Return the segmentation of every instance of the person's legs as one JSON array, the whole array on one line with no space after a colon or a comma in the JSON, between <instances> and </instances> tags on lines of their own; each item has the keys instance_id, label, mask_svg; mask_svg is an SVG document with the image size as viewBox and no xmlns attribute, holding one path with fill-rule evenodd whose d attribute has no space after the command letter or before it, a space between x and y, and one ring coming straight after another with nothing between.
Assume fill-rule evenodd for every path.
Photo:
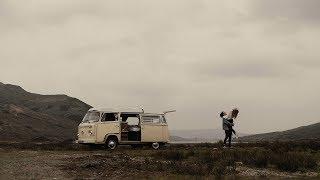
<instances>
[{"instance_id":1,"label":"person's legs","mask_svg":"<svg viewBox=\"0 0 320 180\"><path fill-rule=\"evenodd\" d=\"M234 129L231 129L233 134L236 135L236 133Z\"/></svg>"},{"instance_id":2,"label":"person's legs","mask_svg":"<svg viewBox=\"0 0 320 180\"><path fill-rule=\"evenodd\" d=\"M232 133L234 134L237 139L239 138L234 129L232 129Z\"/></svg>"},{"instance_id":3,"label":"person's legs","mask_svg":"<svg viewBox=\"0 0 320 180\"><path fill-rule=\"evenodd\" d=\"M225 146L228 138L228 130L225 130L225 135L224 144Z\"/></svg>"},{"instance_id":4,"label":"person's legs","mask_svg":"<svg viewBox=\"0 0 320 180\"><path fill-rule=\"evenodd\" d=\"M230 129L228 132L228 146L231 147L232 131Z\"/></svg>"}]
</instances>

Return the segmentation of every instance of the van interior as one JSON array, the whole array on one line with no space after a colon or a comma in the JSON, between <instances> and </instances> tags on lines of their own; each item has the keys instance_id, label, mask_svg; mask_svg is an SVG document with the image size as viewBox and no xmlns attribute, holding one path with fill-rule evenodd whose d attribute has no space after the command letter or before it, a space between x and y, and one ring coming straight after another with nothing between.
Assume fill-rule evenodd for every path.
<instances>
[{"instance_id":1,"label":"van interior","mask_svg":"<svg viewBox=\"0 0 320 180\"><path fill-rule=\"evenodd\" d=\"M139 114L133 113L121 113L120 118L121 116L121 140L124 141L141 141L141 131L140 118Z\"/></svg>"}]
</instances>

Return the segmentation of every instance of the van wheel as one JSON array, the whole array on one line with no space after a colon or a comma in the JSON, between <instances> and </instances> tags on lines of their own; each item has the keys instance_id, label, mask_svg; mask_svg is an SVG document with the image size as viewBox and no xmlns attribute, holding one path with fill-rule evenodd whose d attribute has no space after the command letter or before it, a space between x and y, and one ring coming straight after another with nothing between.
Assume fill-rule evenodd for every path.
<instances>
[{"instance_id":1,"label":"van wheel","mask_svg":"<svg viewBox=\"0 0 320 180\"><path fill-rule=\"evenodd\" d=\"M154 150L158 150L160 148L160 144L157 142L155 142L151 144L151 146Z\"/></svg>"},{"instance_id":2,"label":"van wheel","mask_svg":"<svg viewBox=\"0 0 320 180\"><path fill-rule=\"evenodd\" d=\"M118 142L116 138L112 137L110 138L108 138L106 144L108 149L114 150L117 146Z\"/></svg>"}]
</instances>

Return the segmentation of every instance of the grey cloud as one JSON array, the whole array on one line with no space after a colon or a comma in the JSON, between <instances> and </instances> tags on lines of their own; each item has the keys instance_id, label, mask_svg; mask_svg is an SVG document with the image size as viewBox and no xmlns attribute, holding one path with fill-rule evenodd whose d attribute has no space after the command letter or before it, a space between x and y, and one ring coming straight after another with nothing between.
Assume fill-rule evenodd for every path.
<instances>
[{"instance_id":1,"label":"grey cloud","mask_svg":"<svg viewBox=\"0 0 320 180\"><path fill-rule=\"evenodd\" d=\"M214 63L207 62L201 63L202 62L195 63L190 66L189 70L190 74L194 74L196 79L201 79L201 78L205 79L228 78L272 78L285 77L293 75L290 68L291 65L284 67L281 63L277 63L265 61L255 60L257 61L248 61L237 60L237 61L228 62L228 61L224 62Z\"/></svg>"},{"instance_id":2,"label":"grey cloud","mask_svg":"<svg viewBox=\"0 0 320 180\"><path fill-rule=\"evenodd\" d=\"M167 2L169 1L157 2L153 2L142 0L134 1L130 2L126 1L113 1L111 0L90 2L85 0L72 0L68 1L58 0L54 1L50 0L35 0L30 2L24 1L17 3L7 0L3 0L0 5L0 15L6 18L2 18L6 21L6 25L11 27L30 26L38 25L42 24L51 25L64 24L69 22L74 17L80 16L81 17L92 17L95 19L99 19L106 22L110 20L115 20L130 19L139 23L148 23L155 20L161 21L162 17L171 16L173 19L167 19L166 22L173 21L174 19L188 16L194 12L202 9L204 5L200 2L190 1L186 4L185 1ZM172 5L179 5L181 8L172 7ZM149 16L145 16L145 12L149 14Z\"/></svg>"},{"instance_id":3,"label":"grey cloud","mask_svg":"<svg viewBox=\"0 0 320 180\"><path fill-rule=\"evenodd\" d=\"M217 76L230 77L247 77L251 78L268 77L276 77L282 74L280 69L275 65L265 64L255 62L250 64L244 63L232 65L228 64L213 67L212 69L212 73Z\"/></svg>"},{"instance_id":4,"label":"grey cloud","mask_svg":"<svg viewBox=\"0 0 320 180\"><path fill-rule=\"evenodd\" d=\"M266 18L279 19L287 20L293 22L297 21L298 23L307 24L320 24L320 1L316 0L260 0L252 0L251 3L252 10L255 15Z\"/></svg>"},{"instance_id":5,"label":"grey cloud","mask_svg":"<svg viewBox=\"0 0 320 180\"><path fill-rule=\"evenodd\" d=\"M11 23L23 24L32 23L41 23L47 24L56 23L60 23L60 21L67 21L70 17L79 15L80 14L94 14L99 7L97 3L88 3L85 1L71 1L67 2L59 0L55 1L50 1L46 0L42 1L20 2L18 4L12 1L7 0L3 0L1 6L1 14L3 17L10 18Z\"/></svg>"}]
</instances>

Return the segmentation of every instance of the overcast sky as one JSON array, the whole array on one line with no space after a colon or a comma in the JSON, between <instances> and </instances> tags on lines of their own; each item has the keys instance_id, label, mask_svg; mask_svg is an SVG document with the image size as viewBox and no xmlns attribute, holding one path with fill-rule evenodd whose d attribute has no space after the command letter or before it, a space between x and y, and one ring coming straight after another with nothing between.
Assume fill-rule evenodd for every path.
<instances>
[{"instance_id":1,"label":"overcast sky","mask_svg":"<svg viewBox=\"0 0 320 180\"><path fill-rule=\"evenodd\" d=\"M177 113L170 115L170 129L196 129L221 128L221 121L217 114L222 110L228 110L235 106L241 110L236 129L245 133L256 133L283 130L313 123L319 122L320 112L320 4L320 0L244 0L240 1L230 0L174 0L143 1L133 0L124 1L118 0L113 1L47 0L0 0L0 82L19 85L31 92L46 94L66 94L80 99L95 107L132 107L143 106L146 111L158 111L176 109Z\"/></svg>"}]
</instances>

